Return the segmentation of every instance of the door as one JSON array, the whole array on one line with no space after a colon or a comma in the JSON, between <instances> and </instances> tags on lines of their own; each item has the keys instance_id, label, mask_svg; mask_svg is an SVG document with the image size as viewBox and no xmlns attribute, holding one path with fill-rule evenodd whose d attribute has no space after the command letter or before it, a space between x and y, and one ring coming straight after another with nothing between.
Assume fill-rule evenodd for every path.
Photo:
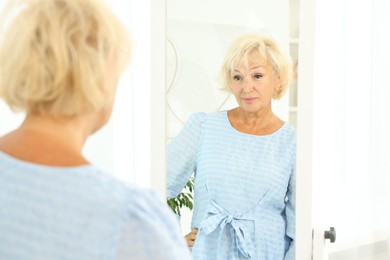
<instances>
[{"instance_id":1,"label":"door","mask_svg":"<svg viewBox=\"0 0 390 260\"><path fill-rule=\"evenodd\" d=\"M297 259L364 260L379 260L390 259L390 163L390 105L390 79L388 71L390 67L390 37L385 27L389 24L390 2L383 0L363 0L359 1L337 0L301 0L300 41L298 116L297 194ZM335 244L324 239L324 233L335 226L336 234Z\"/></svg>"}]
</instances>

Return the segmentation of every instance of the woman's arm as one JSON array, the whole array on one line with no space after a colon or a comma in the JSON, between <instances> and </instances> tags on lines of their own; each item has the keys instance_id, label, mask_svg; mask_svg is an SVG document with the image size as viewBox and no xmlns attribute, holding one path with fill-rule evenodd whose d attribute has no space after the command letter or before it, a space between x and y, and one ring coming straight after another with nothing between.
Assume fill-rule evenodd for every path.
<instances>
[{"instance_id":1,"label":"woman's arm","mask_svg":"<svg viewBox=\"0 0 390 260\"><path fill-rule=\"evenodd\" d=\"M201 139L202 126L206 116L204 113L193 113L190 117L179 133L171 142L168 146L168 152L167 159L168 163L167 190L168 198L173 198L177 196L185 186L191 176L196 170L196 159L198 151L198 147Z\"/></svg>"},{"instance_id":2,"label":"woman's arm","mask_svg":"<svg viewBox=\"0 0 390 260\"><path fill-rule=\"evenodd\" d=\"M286 217L287 223L286 234L291 240L289 248L285 256L285 260L295 260L295 230L296 208L296 196L295 192L296 188L296 183L295 178L296 180L295 162L292 171L293 171L289 182L288 190L287 194L288 200L286 206Z\"/></svg>"},{"instance_id":3,"label":"woman's arm","mask_svg":"<svg viewBox=\"0 0 390 260\"><path fill-rule=\"evenodd\" d=\"M139 189L132 194L128 212L125 217L119 238L116 259L133 259L152 260L156 259L167 260L180 260L191 259L189 250L182 235L178 221L172 212L164 202L160 200L154 192Z\"/></svg>"}]
</instances>

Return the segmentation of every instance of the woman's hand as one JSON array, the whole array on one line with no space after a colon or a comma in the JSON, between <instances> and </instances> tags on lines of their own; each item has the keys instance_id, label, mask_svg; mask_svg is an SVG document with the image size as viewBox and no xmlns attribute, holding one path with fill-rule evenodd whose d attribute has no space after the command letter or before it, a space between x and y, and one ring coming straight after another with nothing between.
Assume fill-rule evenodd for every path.
<instances>
[{"instance_id":1,"label":"woman's hand","mask_svg":"<svg viewBox=\"0 0 390 260\"><path fill-rule=\"evenodd\" d=\"M186 235L185 236L186 241L188 246L192 247L194 245L198 231L198 228L193 228L190 233L189 233Z\"/></svg>"}]
</instances>

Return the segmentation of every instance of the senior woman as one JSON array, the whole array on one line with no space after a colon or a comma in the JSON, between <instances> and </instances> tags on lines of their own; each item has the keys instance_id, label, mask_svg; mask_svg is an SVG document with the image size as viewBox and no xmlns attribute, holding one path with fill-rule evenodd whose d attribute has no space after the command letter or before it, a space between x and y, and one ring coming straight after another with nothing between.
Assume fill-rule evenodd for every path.
<instances>
[{"instance_id":1,"label":"senior woman","mask_svg":"<svg viewBox=\"0 0 390 260\"><path fill-rule=\"evenodd\" d=\"M272 110L272 99L280 99L286 91L292 77L291 58L283 53L274 40L255 34L246 34L235 40L228 50L221 71L222 87L235 96L239 107L230 110L207 113L198 112L192 115L179 133L168 146L168 198L176 197L193 173L195 177L195 187L194 208L192 220L192 231L186 235L188 245L192 246L193 259L250 259L273 260L294 259L295 249L295 178L296 132L292 125L278 117Z\"/></svg>"},{"instance_id":2,"label":"senior woman","mask_svg":"<svg viewBox=\"0 0 390 260\"><path fill-rule=\"evenodd\" d=\"M175 218L167 206L153 192L122 183L111 175L90 164L82 154L82 148L88 137L104 126L110 117L118 78L127 64L130 54L129 42L125 28L107 7L99 0L22 0L10 2L3 17L2 32L0 46L0 96L12 109L26 112L26 118L20 127L0 138L0 259L189 259L190 255Z\"/></svg>"}]
</instances>

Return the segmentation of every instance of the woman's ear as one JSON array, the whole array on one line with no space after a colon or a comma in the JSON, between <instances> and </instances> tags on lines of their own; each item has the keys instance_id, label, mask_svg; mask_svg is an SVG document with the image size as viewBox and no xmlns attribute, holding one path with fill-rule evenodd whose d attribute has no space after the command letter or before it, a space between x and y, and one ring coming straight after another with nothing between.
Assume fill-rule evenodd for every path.
<instances>
[{"instance_id":1,"label":"woman's ear","mask_svg":"<svg viewBox=\"0 0 390 260\"><path fill-rule=\"evenodd\" d=\"M281 88L281 81L280 76L276 75L275 79L275 83L274 87L275 85L274 89L276 92L280 92Z\"/></svg>"},{"instance_id":2,"label":"woman's ear","mask_svg":"<svg viewBox=\"0 0 390 260\"><path fill-rule=\"evenodd\" d=\"M277 98L280 95L282 87L281 89L281 81L280 76L276 75L274 79L275 83L274 81L274 91L273 98Z\"/></svg>"}]
</instances>

